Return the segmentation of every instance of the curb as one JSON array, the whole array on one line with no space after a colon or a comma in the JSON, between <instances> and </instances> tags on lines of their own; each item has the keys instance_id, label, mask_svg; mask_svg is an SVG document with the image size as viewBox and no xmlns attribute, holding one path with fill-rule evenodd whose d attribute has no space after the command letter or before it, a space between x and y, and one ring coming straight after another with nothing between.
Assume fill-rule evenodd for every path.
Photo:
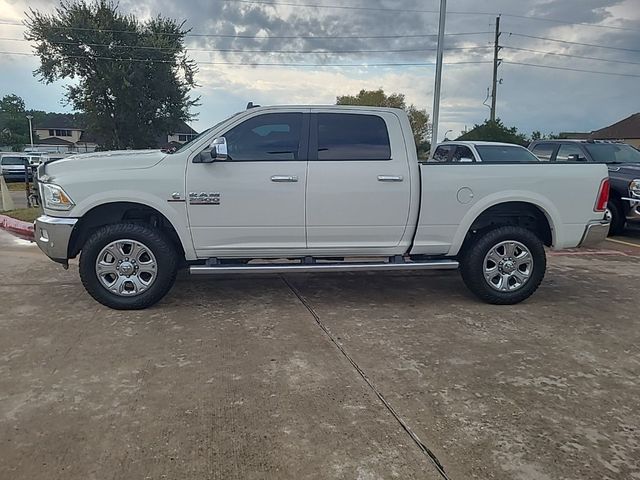
<instances>
[{"instance_id":1,"label":"curb","mask_svg":"<svg viewBox=\"0 0 640 480\"><path fill-rule=\"evenodd\" d=\"M5 215L0 214L0 228L14 235L26 240L35 241L34 228L33 224L12 218Z\"/></svg>"}]
</instances>

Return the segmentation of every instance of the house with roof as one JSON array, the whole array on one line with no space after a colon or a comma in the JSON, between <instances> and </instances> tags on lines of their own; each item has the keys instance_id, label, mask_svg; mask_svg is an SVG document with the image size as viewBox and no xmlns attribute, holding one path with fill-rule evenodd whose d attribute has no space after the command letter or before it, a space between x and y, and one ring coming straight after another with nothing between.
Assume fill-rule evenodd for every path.
<instances>
[{"instance_id":1,"label":"house with roof","mask_svg":"<svg viewBox=\"0 0 640 480\"><path fill-rule=\"evenodd\" d=\"M98 138L90 131L85 129L78 121L76 116L67 114L49 114L41 124L34 127L34 139L38 137L34 150L44 152L69 153L83 153L95 151L100 143ZM178 148L197 136L197 132L184 122L180 122L174 132L157 136L156 145L149 145L149 148Z\"/></svg>"},{"instance_id":2,"label":"house with roof","mask_svg":"<svg viewBox=\"0 0 640 480\"><path fill-rule=\"evenodd\" d=\"M159 137L158 141L160 148L167 149L176 148L180 148L181 146L195 138L198 134L197 132L183 121L181 121L176 129L176 131L165 136Z\"/></svg>"},{"instance_id":3,"label":"house with roof","mask_svg":"<svg viewBox=\"0 0 640 480\"><path fill-rule=\"evenodd\" d=\"M77 115L49 113L42 118L34 126L34 151L54 153L81 153L92 152L96 150L98 144L94 138L90 138Z\"/></svg>"},{"instance_id":4,"label":"house with roof","mask_svg":"<svg viewBox=\"0 0 640 480\"><path fill-rule=\"evenodd\" d=\"M615 140L622 141L635 147L640 149L640 112L632 115L609 126L591 132L588 138L595 140Z\"/></svg>"}]
</instances>

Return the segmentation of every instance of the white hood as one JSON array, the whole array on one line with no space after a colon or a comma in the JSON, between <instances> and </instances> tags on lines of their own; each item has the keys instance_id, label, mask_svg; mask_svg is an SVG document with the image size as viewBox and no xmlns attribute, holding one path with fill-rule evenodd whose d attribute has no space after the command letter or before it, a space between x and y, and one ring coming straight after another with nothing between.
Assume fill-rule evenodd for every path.
<instances>
[{"instance_id":1,"label":"white hood","mask_svg":"<svg viewBox=\"0 0 640 480\"><path fill-rule=\"evenodd\" d=\"M125 150L121 151L96 152L84 154L73 155L59 160L55 160L45 164L44 171L48 176L55 176L60 173L67 172L73 170L102 170L100 171L118 169L120 170L149 168L157 164L165 158L168 154L158 150Z\"/></svg>"}]
</instances>

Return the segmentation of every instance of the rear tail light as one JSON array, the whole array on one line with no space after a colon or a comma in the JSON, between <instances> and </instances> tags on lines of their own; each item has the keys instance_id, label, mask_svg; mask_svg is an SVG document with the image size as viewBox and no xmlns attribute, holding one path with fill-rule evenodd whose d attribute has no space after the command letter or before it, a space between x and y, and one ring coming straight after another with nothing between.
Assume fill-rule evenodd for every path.
<instances>
[{"instance_id":1,"label":"rear tail light","mask_svg":"<svg viewBox=\"0 0 640 480\"><path fill-rule=\"evenodd\" d=\"M605 178L601 183L597 199L594 210L596 212L605 212L609 198L610 188L610 182L608 178Z\"/></svg>"}]
</instances>

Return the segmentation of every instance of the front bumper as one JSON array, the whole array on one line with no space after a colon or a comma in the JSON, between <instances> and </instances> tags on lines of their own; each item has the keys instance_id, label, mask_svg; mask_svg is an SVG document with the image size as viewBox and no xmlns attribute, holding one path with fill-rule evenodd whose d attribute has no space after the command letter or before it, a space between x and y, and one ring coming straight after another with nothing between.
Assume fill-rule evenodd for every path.
<instances>
[{"instance_id":1,"label":"front bumper","mask_svg":"<svg viewBox=\"0 0 640 480\"><path fill-rule=\"evenodd\" d=\"M23 181L25 180L25 175L24 171L8 171L6 170L2 172L2 176L8 181L12 180ZM33 175L34 174L30 173L28 175L28 179L31 180L33 179Z\"/></svg>"},{"instance_id":2,"label":"front bumper","mask_svg":"<svg viewBox=\"0 0 640 480\"><path fill-rule=\"evenodd\" d=\"M608 221L605 220L597 222L591 223L586 226L584 234L580 243L578 247L591 247L596 246L606 240L609 230L610 225Z\"/></svg>"},{"instance_id":3,"label":"front bumper","mask_svg":"<svg viewBox=\"0 0 640 480\"><path fill-rule=\"evenodd\" d=\"M67 265L68 261L68 247L73 230L78 220L77 218L71 218L51 217L43 214L34 221L34 233L36 242L41 250L50 258L54 261Z\"/></svg>"}]
</instances>

